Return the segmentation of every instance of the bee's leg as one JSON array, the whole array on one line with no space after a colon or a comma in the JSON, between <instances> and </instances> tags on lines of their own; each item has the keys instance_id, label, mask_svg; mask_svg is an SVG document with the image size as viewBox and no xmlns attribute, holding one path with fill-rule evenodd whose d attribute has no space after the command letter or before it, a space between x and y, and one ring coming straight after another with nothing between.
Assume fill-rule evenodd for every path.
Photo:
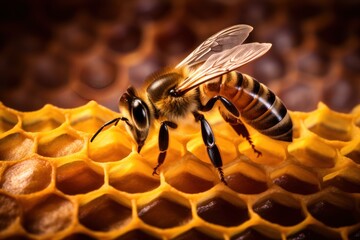
<instances>
[{"instance_id":1,"label":"bee's leg","mask_svg":"<svg viewBox=\"0 0 360 240\"><path fill-rule=\"evenodd\" d=\"M116 118L107 122L99 128L95 134L94 134L90 140L91 143L101 131L106 127L113 124L116 126L120 120L123 121L124 121L129 125L128 119L124 117L118 117L120 118Z\"/></svg>"},{"instance_id":2,"label":"bee's leg","mask_svg":"<svg viewBox=\"0 0 360 240\"><path fill-rule=\"evenodd\" d=\"M235 105L230 101L224 97L217 95L212 98L204 105L200 107L200 111L206 112L212 109L217 100L220 100L224 107L231 113L235 116L239 118L240 114Z\"/></svg>"},{"instance_id":3,"label":"bee's leg","mask_svg":"<svg viewBox=\"0 0 360 240\"><path fill-rule=\"evenodd\" d=\"M169 121L163 121L161 124L158 137L158 142L160 153L158 157L158 163L156 167L154 169L152 175L158 175L157 170L163 163L165 159L169 143L169 138L168 127L170 127L174 129L177 128L177 124Z\"/></svg>"},{"instance_id":4,"label":"bee's leg","mask_svg":"<svg viewBox=\"0 0 360 240\"><path fill-rule=\"evenodd\" d=\"M220 177L221 181L226 185L227 185L222 168L222 161L220 153L217 146L215 142L215 138L212 130L211 127L207 121L204 117L204 115L197 112L194 112L193 114L196 120L196 121L200 121L201 125L202 138L205 145L206 146L208 155L214 167L218 170Z\"/></svg>"},{"instance_id":5,"label":"bee's leg","mask_svg":"<svg viewBox=\"0 0 360 240\"><path fill-rule=\"evenodd\" d=\"M260 151L256 149L254 144L246 127L239 118L236 118L230 115L231 114L226 114L225 111L221 111L221 109L220 108L220 112L225 121L228 122L238 135L240 135L246 139L248 141L251 146L253 150L257 155L257 157L261 156L262 155L261 151Z\"/></svg>"}]
</instances>

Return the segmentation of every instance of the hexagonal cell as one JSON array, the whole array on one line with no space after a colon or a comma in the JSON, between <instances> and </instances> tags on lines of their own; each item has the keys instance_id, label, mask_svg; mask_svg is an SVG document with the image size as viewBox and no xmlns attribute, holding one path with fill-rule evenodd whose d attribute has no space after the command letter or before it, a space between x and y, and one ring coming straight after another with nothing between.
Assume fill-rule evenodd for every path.
<instances>
[{"instance_id":1,"label":"hexagonal cell","mask_svg":"<svg viewBox=\"0 0 360 240\"><path fill-rule=\"evenodd\" d=\"M6 109L0 104L0 133L6 132L7 131L14 127L17 124L18 120L17 116Z\"/></svg>"},{"instance_id":2,"label":"hexagonal cell","mask_svg":"<svg viewBox=\"0 0 360 240\"><path fill-rule=\"evenodd\" d=\"M319 189L318 185L312 184L309 183L301 180L296 177L289 174L285 174L273 179L273 183L277 185L290 192L307 195L305 194L312 194L319 191Z\"/></svg>"},{"instance_id":3,"label":"hexagonal cell","mask_svg":"<svg viewBox=\"0 0 360 240\"><path fill-rule=\"evenodd\" d=\"M238 199L236 200L232 200L224 199L223 196L216 196L197 204L197 212L198 216L204 220L204 221L219 225L230 227L231 226L235 226L239 225L243 223L249 219L249 215L248 210L245 203ZM236 204L232 203L236 201Z\"/></svg>"},{"instance_id":4,"label":"hexagonal cell","mask_svg":"<svg viewBox=\"0 0 360 240\"><path fill-rule=\"evenodd\" d=\"M340 151L340 153L344 156L354 161L355 163L360 164L360 140L355 140L344 146Z\"/></svg>"},{"instance_id":5,"label":"hexagonal cell","mask_svg":"<svg viewBox=\"0 0 360 240\"><path fill-rule=\"evenodd\" d=\"M269 233L269 227L261 226L254 226L256 227L251 227L237 234L236 234L229 239L234 240L280 240L281 238L280 234L279 232L275 232L275 230L271 229ZM265 233L266 231L261 231L256 229L258 228L262 229L266 229L268 233Z\"/></svg>"},{"instance_id":6,"label":"hexagonal cell","mask_svg":"<svg viewBox=\"0 0 360 240\"><path fill-rule=\"evenodd\" d=\"M210 189L214 186L214 182L212 181L208 181L204 179L187 172L183 172L178 175L168 178L166 180L169 184L180 191L187 193L198 193L206 191Z\"/></svg>"},{"instance_id":7,"label":"hexagonal cell","mask_svg":"<svg viewBox=\"0 0 360 240\"><path fill-rule=\"evenodd\" d=\"M324 195L316 200L312 201L307 207L308 210L312 216L321 222L330 227L338 228L339 227L350 226L358 223L360 218L360 214L355 205L355 199L349 196L345 195L336 195L331 193Z\"/></svg>"},{"instance_id":8,"label":"hexagonal cell","mask_svg":"<svg viewBox=\"0 0 360 240\"><path fill-rule=\"evenodd\" d=\"M71 135L67 133L63 133L55 137L53 137L54 134L49 135L44 137L39 140L38 150L38 154L39 154L46 157L61 157L73 154L74 153L78 152L82 149L84 144L84 140L76 136Z\"/></svg>"},{"instance_id":9,"label":"hexagonal cell","mask_svg":"<svg viewBox=\"0 0 360 240\"><path fill-rule=\"evenodd\" d=\"M130 207L125 205L117 200L116 200L110 194L106 194L90 201L83 205L79 209L78 216L80 223L89 229L96 231L110 231L118 228L127 224L131 219L131 215L132 211Z\"/></svg>"},{"instance_id":10,"label":"hexagonal cell","mask_svg":"<svg viewBox=\"0 0 360 240\"><path fill-rule=\"evenodd\" d=\"M337 154L335 149L316 137L317 136L312 137L307 137L300 140L292 143L288 146L288 150L290 154L294 156L302 165L310 167L329 168L334 167Z\"/></svg>"},{"instance_id":11,"label":"hexagonal cell","mask_svg":"<svg viewBox=\"0 0 360 240\"><path fill-rule=\"evenodd\" d=\"M144 239L149 240L159 240L162 238L158 238L143 231L139 229L137 229L128 232L114 239L117 240L140 240Z\"/></svg>"},{"instance_id":12,"label":"hexagonal cell","mask_svg":"<svg viewBox=\"0 0 360 240\"><path fill-rule=\"evenodd\" d=\"M89 143L89 157L93 160L97 162L107 162L118 161L124 158L129 155L132 151L132 144L129 144L134 142L130 137L128 133L124 129L117 127L110 127L108 130L104 131L96 137L94 141Z\"/></svg>"},{"instance_id":13,"label":"hexagonal cell","mask_svg":"<svg viewBox=\"0 0 360 240\"><path fill-rule=\"evenodd\" d=\"M213 236L211 236L203 232L199 229L195 228L193 228L173 238L170 239L173 240L190 240L188 239L195 240L220 240L224 238L220 238Z\"/></svg>"},{"instance_id":14,"label":"hexagonal cell","mask_svg":"<svg viewBox=\"0 0 360 240\"><path fill-rule=\"evenodd\" d=\"M322 183L323 188L330 187L335 187L345 192L354 193L360 193L360 169L358 168L353 167L349 167L337 172L331 173L323 177L323 185Z\"/></svg>"},{"instance_id":15,"label":"hexagonal cell","mask_svg":"<svg viewBox=\"0 0 360 240\"><path fill-rule=\"evenodd\" d=\"M22 127L25 131L30 132L36 132L49 131L54 129L58 127L64 122L65 122L65 117L59 110L54 107L50 105L45 105L43 108L37 111L31 112L26 112L22 117Z\"/></svg>"},{"instance_id":16,"label":"hexagonal cell","mask_svg":"<svg viewBox=\"0 0 360 240\"><path fill-rule=\"evenodd\" d=\"M52 167L48 161L34 158L28 160L22 161L10 166L4 171L0 184L0 188L10 193L15 194L27 194L32 193L43 190L49 185L51 181Z\"/></svg>"},{"instance_id":17,"label":"hexagonal cell","mask_svg":"<svg viewBox=\"0 0 360 240\"><path fill-rule=\"evenodd\" d=\"M109 169L109 184L118 190L123 191L129 193L137 193L150 191L156 188L160 185L160 179L151 175L153 170L142 156L137 153L133 153L127 158L122 160L120 164L113 164Z\"/></svg>"},{"instance_id":18,"label":"hexagonal cell","mask_svg":"<svg viewBox=\"0 0 360 240\"><path fill-rule=\"evenodd\" d=\"M71 195L88 193L97 189L101 187L104 183L104 178L102 170L95 171L91 168L83 161L73 161L57 168L56 173L56 188L63 192L63 193Z\"/></svg>"},{"instance_id":19,"label":"hexagonal cell","mask_svg":"<svg viewBox=\"0 0 360 240\"><path fill-rule=\"evenodd\" d=\"M225 178L228 184L229 188L239 193L248 194L257 194L266 191L268 188L267 183L267 179L265 173L260 169L256 167L246 163L242 162L234 162L234 164L225 169Z\"/></svg>"},{"instance_id":20,"label":"hexagonal cell","mask_svg":"<svg viewBox=\"0 0 360 240\"><path fill-rule=\"evenodd\" d=\"M229 187L233 190L239 193L248 194L257 194L266 191L268 188L267 183L265 182L255 180L240 173L234 173L230 175L227 175L225 178L227 182Z\"/></svg>"},{"instance_id":21,"label":"hexagonal cell","mask_svg":"<svg viewBox=\"0 0 360 240\"><path fill-rule=\"evenodd\" d=\"M69 118L71 127L79 131L90 133L94 134L104 123L116 117L116 113L112 112L109 110L99 105L94 101L92 101L87 104L81 107L77 108L70 112Z\"/></svg>"},{"instance_id":22,"label":"hexagonal cell","mask_svg":"<svg viewBox=\"0 0 360 240\"><path fill-rule=\"evenodd\" d=\"M171 198L162 196L156 198L151 201L141 205L138 210L138 217L147 224L155 227L162 228L170 228L183 225L190 221L192 217L190 206L186 199L186 206L179 203L179 197L171 194ZM175 201L171 199L177 199Z\"/></svg>"},{"instance_id":23,"label":"hexagonal cell","mask_svg":"<svg viewBox=\"0 0 360 240\"><path fill-rule=\"evenodd\" d=\"M352 117L348 115L333 112L323 104L319 104L318 109L315 113L310 115L304 122L308 129L323 138L330 140L348 141L351 140Z\"/></svg>"},{"instance_id":24,"label":"hexagonal cell","mask_svg":"<svg viewBox=\"0 0 360 240\"><path fill-rule=\"evenodd\" d=\"M271 178L274 183L284 189L290 192L301 194L311 194L320 191L319 185L319 181L315 175L295 165L288 165L276 171L271 173Z\"/></svg>"},{"instance_id":25,"label":"hexagonal cell","mask_svg":"<svg viewBox=\"0 0 360 240\"><path fill-rule=\"evenodd\" d=\"M23 227L30 233L35 234L42 234L55 233L59 231L63 230L70 226L73 220L74 207L71 201L67 199L54 194L51 194L39 200L35 203L35 205L33 201L26 202L23 204L29 204L29 205L24 212L22 222Z\"/></svg>"},{"instance_id":26,"label":"hexagonal cell","mask_svg":"<svg viewBox=\"0 0 360 240\"><path fill-rule=\"evenodd\" d=\"M21 209L19 205L15 199L9 196L0 193L0 231L4 230L5 229L11 225L21 214Z\"/></svg>"},{"instance_id":27,"label":"hexagonal cell","mask_svg":"<svg viewBox=\"0 0 360 240\"><path fill-rule=\"evenodd\" d=\"M340 240L341 236L336 232L327 230L327 229L320 228L317 226L313 226L311 225L295 233L288 236L286 240L300 240L298 239L309 240L313 239L320 240Z\"/></svg>"},{"instance_id":28,"label":"hexagonal cell","mask_svg":"<svg viewBox=\"0 0 360 240\"><path fill-rule=\"evenodd\" d=\"M0 159L3 160L19 160L31 154L34 146L34 144L33 140L29 138L25 135L21 133L13 133L9 135L8 135L1 139L0 140Z\"/></svg>"},{"instance_id":29,"label":"hexagonal cell","mask_svg":"<svg viewBox=\"0 0 360 240\"><path fill-rule=\"evenodd\" d=\"M168 167L167 171L165 172L165 176L166 182L172 186L180 191L187 193L197 193L206 191L213 187L216 184L214 183L219 181L218 177L210 164L205 164L192 156L185 156L179 160Z\"/></svg>"},{"instance_id":30,"label":"hexagonal cell","mask_svg":"<svg viewBox=\"0 0 360 240\"><path fill-rule=\"evenodd\" d=\"M297 224L303 221L305 217L302 211L300 203L296 200L289 196L284 194L276 194L268 196L258 201L253 205L253 209L255 213L256 213L262 218L272 223L275 223L284 226L292 226Z\"/></svg>"},{"instance_id":31,"label":"hexagonal cell","mask_svg":"<svg viewBox=\"0 0 360 240\"><path fill-rule=\"evenodd\" d=\"M159 179L151 178L150 176L152 175L147 176L140 174L133 173L119 178L110 178L109 180L109 184L118 190L130 193L140 193L150 191L156 188L160 185L160 183Z\"/></svg>"}]
</instances>

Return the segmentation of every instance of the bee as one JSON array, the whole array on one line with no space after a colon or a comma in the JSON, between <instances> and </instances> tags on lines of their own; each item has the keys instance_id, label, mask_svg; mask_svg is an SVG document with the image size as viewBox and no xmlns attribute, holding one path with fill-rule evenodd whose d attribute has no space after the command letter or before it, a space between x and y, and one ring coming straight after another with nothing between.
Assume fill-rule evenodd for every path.
<instances>
[{"instance_id":1,"label":"bee","mask_svg":"<svg viewBox=\"0 0 360 240\"><path fill-rule=\"evenodd\" d=\"M277 140L291 142L293 133L292 121L286 108L279 98L263 84L248 75L235 71L239 67L265 54L272 45L268 43L243 43L253 28L247 25L234 25L215 34L207 39L175 67L162 70L150 77L145 83L142 91L137 92L132 86L121 96L119 103L119 110L123 115L104 124L93 136L90 141L92 142L103 129L112 124L117 125L119 121L123 121L128 131L137 143L137 151L140 152L148 136L149 130L154 121L159 121L160 125L158 139L159 155L152 174L157 174L158 168L164 163L169 143L169 129L176 129L180 121L188 116L193 116L196 122L199 122L203 141L212 164L217 169L221 181L227 185L222 168L222 159L211 127L203 113L212 110L216 102L220 102L219 110L224 120L231 125L238 135L242 136L248 141L255 153L260 156L261 152L256 149L243 122L247 123L262 134Z\"/></svg>"}]
</instances>

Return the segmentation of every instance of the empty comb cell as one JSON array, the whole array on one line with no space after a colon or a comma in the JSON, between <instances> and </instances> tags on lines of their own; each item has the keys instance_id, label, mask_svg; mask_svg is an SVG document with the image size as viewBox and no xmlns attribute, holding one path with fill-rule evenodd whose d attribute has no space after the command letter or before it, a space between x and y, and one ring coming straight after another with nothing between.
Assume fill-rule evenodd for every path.
<instances>
[{"instance_id":1,"label":"empty comb cell","mask_svg":"<svg viewBox=\"0 0 360 240\"><path fill-rule=\"evenodd\" d=\"M354 193L360 193L360 169L354 166L350 166L348 167L340 170L329 174L324 176L323 179L323 187L335 187L345 192Z\"/></svg>"},{"instance_id":2,"label":"empty comb cell","mask_svg":"<svg viewBox=\"0 0 360 240\"><path fill-rule=\"evenodd\" d=\"M44 189L51 184L52 178L51 180L53 170L52 169L51 162L35 157L29 159L15 163L7 167L2 176L0 184L0 188L9 193L14 194L29 194L34 193L40 191Z\"/></svg>"},{"instance_id":3,"label":"empty comb cell","mask_svg":"<svg viewBox=\"0 0 360 240\"><path fill-rule=\"evenodd\" d=\"M84 194L95 190L99 188L104 184L104 179L103 172L102 168L95 170L83 161L79 160L73 161L60 166L56 170L56 188L62 192L69 195Z\"/></svg>"},{"instance_id":4,"label":"empty comb cell","mask_svg":"<svg viewBox=\"0 0 360 240\"><path fill-rule=\"evenodd\" d=\"M174 199L175 195L169 194L171 195L166 197L160 196L155 198L148 202L142 204L138 209L138 217L145 223L151 226L164 229L167 228L171 228L183 225L189 222L192 218L191 210L187 201L188 200L175 198ZM179 200L183 202L179 204Z\"/></svg>"},{"instance_id":5,"label":"empty comb cell","mask_svg":"<svg viewBox=\"0 0 360 240\"><path fill-rule=\"evenodd\" d=\"M17 200L5 194L1 193L0 194L0 231L3 231L14 223L15 223L16 220L20 218L21 213L21 209L19 205Z\"/></svg>"},{"instance_id":6,"label":"empty comb cell","mask_svg":"<svg viewBox=\"0 0 360 240\"><path fill-rule=\"evenodd\" d=\"M342 155L350 159L356 163L356 164L360 164L360 138L356 139L355 139L341 149L340 152Z\"/></svg>"},{"instance_id":7,"label":"empty comb cell","mask_svg":"<svg viewBox=\"0 0 360 240\"><path fill-rule=\"evenodd\" d=\"M20 132L15 132L8 135L3 135L1 139L0 140L0 160L18 160L23 159L31 155L34 149L34 143L33 139L24 134Z\"/></svg>"},{"instance_id":8,"label":"empty comb cell","mask_svg":"<svg viewBox=\"0 0 360 240\"><path fill-rule=\"evenodd\" d=\"M115 189L129 193L140 193L150 191L158 187L160 184L158 177L152 176L153 168L149 166L145 159L138 155L134 153L127 158L122 160L124 162L118 166L110 166L108 172L109 170L109 184L115 188Z\"/></svg>"},{"instance_id":9,"label":"empty comb cell","mask_svg":"<svg viewBox=\"0 0 360 240\"><path fill-rule=\"evenodd\" d=\"M312 173L295 165L289 165L271 173L271 178L274 183L284 189L288 191L293 193L304 194L312 194L317 192L320 190L319 186L319 182L316 176Z\"/></svg>"},{"instance_id":10,"label":"empty comb cell","mask_svg":"<svg viewBox=\"0 0 360 240\"><path fill-rule=\"evenodd\" d=\"M65 122L65 118L63 114L58 110L52 106L50 105L46 105L40 110L32 112L27 112L23 115L22 120L22 127L25 131L30 132L40 132L49 131L54 129L58 127L64 122Z\"/></svg>"},{"instance_id":11,"label":"empty comb cell","mask_svg":"<svg viewBox=\"0 0 360 240\"><path fill-rule=\"evenodd\" d=\"M40 199L26 202L24 207L25 211L24 211L21 223L22 225L29 233L41 235L42 234L46 234L55 233L63 230L71 226L74 219L74 206L72 202L68 199L58 195L54 194L49 195L45 196Z\"/></svg>"},{"instance_id":12,"label":"empty comb cell","mask_svg":"<svg viewBox=\"0 0 360 240\"><path fill-rule=\"evenodd\" d=\"M218 180L218 179L212 168L211 170L210 164L203 163L203 162L193 156L189 155L185 156L177 161L172 162L170 166L168 166L164 175L166 182L175 188L183 192L188 193L198 193L206 191L213 187Z\"/></svg>"},{"instance_id":13,"label":"empty comb cell","mask_svg":"<svg viewBox=\"0 0 360 240\"><path fill-rule=\"evenodd\" d=\"M7 131L14 127L18 122L18 119L16 115L12 113L3 105L2 105L0 101L0 133L6 132Z\"/></svg>"},{"instance_id":14,"label":"empty comb cell","mask_svg":"<svg viewBox=\"0 0 360 240\"><path fill-rule=\"evenodd\" d=\"M42 137L39 141L38 148L38 152L41 156L48 157L58 157L67 156L79 152L83 148L84 140L79 136L60 131L56 134L46 135Z\"/></svg>"},{"instance_id":15,"label":"empty comb cell","mask_svg":"<svg viewBox=\"0 0 360 240\"><path fill-rule=\"evenodd\" d=\"M284 226L292 226L300 223L305 219L305 215L302 210L299 202L288 195L282 194L274 194L267 197L256 202L252 207L255 213L256 213L262 218L270 222L278 224Z\"/></svg>"},{"instance_id":16,"label":"empty comb cell","mask_svg":"<svg viewBox=\"0 0 360 240\"><path fill-rule=\"evenodd\" d=\"M90 133L92 134L96 132L108 119L112 119L116 117L116 114L105 108L100 106L94 102L89 102L89 103L79 108L76 108L71 111L69 118L71 127L79 131Z\"/></svg>"},{"instance_id":17,"label":"empty comb cell","mask_svg":"<svg viewBox=\"0 0 360 240\"><path fill-rule=\"evenodd\" d=\"M239 225L243 223L249 219L248 211L245 203L239 199L233 203L234 200L226 199L223 194L219 194L219 196L215 196L211 198L198 203L197 208L197 212L198 216L204 220L204 221L218 225L230 227Z\"/></svg>"},{"instance_id":18,"label":"empty comb cell","mask_svg":"<svg viewBox=\"0 0 360 240\"><path fill-rule=\"evenodd\" d=\"M243 162L239 162L231 165L225 169L225 178L228 184L229 188L239 193L248 194L258 194L263 192L268 189L267 182L267 177L265 173L261 169L254 166L250 164Z\"/></svg>"},{"instance_id":19,"label":"empty comb cell","mask_svg":"<svg viewBox=\"0 0 360 240\"><path fill-rule=\"evenodd\" d=\"M359 219L360 215L359 211L356 207L355 198L348 196L334 194L330 194L324 195L313 201L306 206L310 214L319 221L326 225L331 227L336 228L353 225L359 223Z\"/></svg>"},{"instance_id":20,"label":"empty comb cell","mask_svg":"<svg viewBox=\"0 0 360 240\"><path fill-rule=\"evenodd\" d=\"M89 201L88 200L80 205L78 212L78 218L80 223L87 228L96 231L110 231L121 227L129 223L132 217L130 203L125 200L120 201L112 196L108 194L103 195Z\"/></svg>"}]
</instances>

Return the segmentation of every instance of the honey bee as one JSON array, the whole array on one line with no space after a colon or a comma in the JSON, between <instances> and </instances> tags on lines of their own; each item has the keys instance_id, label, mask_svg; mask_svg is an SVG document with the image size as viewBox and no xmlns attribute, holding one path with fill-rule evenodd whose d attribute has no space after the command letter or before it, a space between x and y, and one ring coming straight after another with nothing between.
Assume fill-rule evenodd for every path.
<instances>
[{"instance_id":1,"label":"honey bee","mask_svg":"<svg viewBox=\"0 0 360 240\"><path fill-rule=\"evenodd\" d=\"M264 85L248 75L235 71L239 67L265 54L272 45L268 43L243 43L253 28L247 25L235 25L218 32L206 40L174 68L164 69L153 75L146 81L142 91L137 92L132 86L121 96L119 103L119 110L123 115L104 124L93 136L90 141L92 142L105 127L113 124L117 125L119 121L125 122L128 131L137 143L137 151L140 152L148 136L149 130L154 121L159 121L160 125L158 139L159 153L156 166L153 171L153 175L157 173L158 168L164 163L169 143L169 128L176 129L180 120L192 115L197 123L199 121L203 141L212 164L218 170L221 182L226 183L222 167L222 158L216 143L212 128L202 113L211 110L216 102L220 102L219 110L225 121L229 123L238 135L242 135L249 143L254 151L259 157L262 153L256 149L243 122L247 123L261 133L274 139L288 142L292 142L292 121L286 108L279 98L269 89Z\"/></svg>"}]
</instances>

